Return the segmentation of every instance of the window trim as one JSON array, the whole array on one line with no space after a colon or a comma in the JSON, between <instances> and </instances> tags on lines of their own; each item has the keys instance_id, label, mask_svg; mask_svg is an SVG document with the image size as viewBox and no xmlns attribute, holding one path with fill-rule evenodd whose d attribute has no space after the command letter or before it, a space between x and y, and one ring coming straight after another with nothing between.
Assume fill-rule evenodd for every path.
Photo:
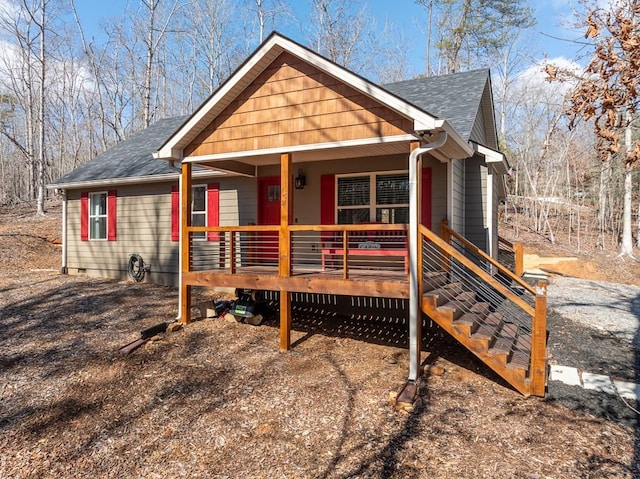
<instances>
[{"instance_id":1,"label":"window trim","mask_svg":"<svg viewBox=\"0 0 640 479\"><path fill-rule=\"evenodd\" d=\"M208 213L209 215L208 206L208 188L206 184L202 185L192 185L191 198L191 225L194 225L194 214L200 216L204 216L204 226L208 226ZM202 188L204 192L204 210L194 211L194 199L195 198L194 191L198 188ZM192 233L192 237L194 241L207 241L207 232L198 233Z\"/></svg>"},{"instance_id":2,"label":"window trim","mask_svg":"<svg viewBox=\"0 0 640 479\"><path fill-rule=\"evenodd\" d=\"M95 192L88 192L88 241L109 241L109 195L108 191L99 191ZM92 235L92 218L104 218L105 224L105 234L104 238L94 238ZM92 214L92 199L99 195L104 195L106 208L106 211L104 215L96 215Z\"/></svg>"},{"instance_id":3,"label":"window trim","mask_svg":"<svg viewBox=\"0 0 640 479\"><path fill-rule=\"evenodd\" d=\"M402 207L409 207L409 203L377 205L376 177L383 175L404 174L409 174L408 168L400 170L387 170L363 172L358 172L343 174L335 174L334 213L334 224L338 224L338 214L340 210L361 209L368 207L369 211L369 222L375 222L376 212L379 207L395 208ZM339 178L358 177L363 177L369 175L370 191L370 200L368 205L343 206L339 206L339 186L338 182Z\"/></svg>"}]
</instances>

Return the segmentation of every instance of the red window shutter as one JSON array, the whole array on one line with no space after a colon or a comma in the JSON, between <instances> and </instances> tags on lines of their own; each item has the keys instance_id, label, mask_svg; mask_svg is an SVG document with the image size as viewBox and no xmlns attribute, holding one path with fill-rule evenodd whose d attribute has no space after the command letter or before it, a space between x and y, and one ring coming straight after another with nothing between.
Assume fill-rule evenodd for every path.
<instances>
[{"instance_id":1,"label":"red window shutter","mask_svg":"<svg viewBox=\"0 0 640 479\"><path fill-rule=\"evenodd\" d=\"M321 224L335 224L335 175L331 174L327 174L325 175L321 175L321 196L320 200L321 204L321 215L320 213Z\"/></svg>"},{"instance_id":2,"label":"red window shutter","mask_svg":"<svg viewBox=\"0 0 640 479\"><path fill-rule=\"evenodd\" d=\"M432 168L423 168L421 182L422 180L421 203L421 223L428 228L431 229L432 213Z\"/></svg>"},{"instance_id":3,"label":"red window shutter","mask_svg":"<svg viewBox=\"0 0 640 479\"><path fill-rule=\"evenodd\" d=\"M88 241L89 237L88 227L89 205L89 197L88 192L82 192L80 199L80 237L81 241Z\"/></svg>"},{"instance_id":4,"label":"red window shutter","mask_svg":"<svg viewBox=\"0 0 640 479\"><path fill-rule=\"evenodd\" d=\"M179 241L180 237L180 195L178 185L171 186L171 241Z\"/></svg>"},{"instance_id":5,"label":"red window shutter","mask_svg":"<svg viewBox=\"0 0 640 479\"><path fill-rule=\"evenodd\" d=\"M207 226L219 226L219 183L211 183L207 185ZM207 237L207 241L217 241L219 238L219 232L208 232Z\"/></svg>"},{"instance_id":6,"label":"red window shutter","mask_svg":"<svg viewBox=\"0 0 640 479\"><path fill-rule=\"evenodd\" d=\"M107 237L108 241L116 241L117 235L117 190L109 190L107 194Z\"/></svg>"}]
</instances>

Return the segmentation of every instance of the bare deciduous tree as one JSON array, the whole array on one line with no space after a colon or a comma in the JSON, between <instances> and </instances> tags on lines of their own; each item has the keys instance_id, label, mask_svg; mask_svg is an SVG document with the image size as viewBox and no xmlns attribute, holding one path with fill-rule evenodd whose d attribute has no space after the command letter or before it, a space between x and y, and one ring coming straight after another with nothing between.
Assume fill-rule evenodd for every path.
<instances>
[{"instance_id":1,"label":"bare deciduous tree","mask_svg":"<svg viewBox=\"0 0 640 479\"><path fill-rule=\"evenodd\" d=\"M630 128L635 117L640 99L638 84L640 68L640 23L637 18L640 13L640 6L636 0L625 0L611 5L610 10L597 8L590 11L586 17L587 30L584 37L593 40L594 54L572 96L568 113L572 120L571 127L577 119L592 120L598 143L597 147L598 155L602 161L609 161L610 157L623 156L625 164L625 172L623 210L623 229L620 250L621 255L633 255L633 248L631 218L631 177L633 168L640 158L640 140L633 141ZM626 131L623 153L621 150L622 131ZM548 72L552 77L555 72Z\"/></svg>"}]
</instances>

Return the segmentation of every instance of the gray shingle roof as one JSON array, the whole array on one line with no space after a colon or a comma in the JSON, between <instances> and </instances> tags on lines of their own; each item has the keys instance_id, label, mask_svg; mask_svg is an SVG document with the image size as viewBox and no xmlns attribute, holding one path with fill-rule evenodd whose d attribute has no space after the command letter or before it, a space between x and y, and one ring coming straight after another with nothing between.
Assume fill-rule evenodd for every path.
<instances>
[{"instance_id":1,"label":"gray shingle roof","mask_svg":"<svg viewBox=\"0 0 640 479\"><path fill-rule=\"evenodd\" d=\"M469 140L478 113L481 105L481 101L485 86L489 78L489 69L483 69L434 77L417 79L382 85L384 89L432 115L438 118L447 120L465 140Z\"/></svg>"},{"instance_id":2,"label":"gray shingle roof","mask_svg":"<svg viewBox=\"0 0 640 479\"><path fill-rule=\"evenodd\" d=\"M152 155L183 124L187 117L177 117L160 120L129 138L117 144L98 156L55 181L51 185L62 185L92 181L109 180L177 173L166 161L155 160Z\"/></svg>"}]
</instances>

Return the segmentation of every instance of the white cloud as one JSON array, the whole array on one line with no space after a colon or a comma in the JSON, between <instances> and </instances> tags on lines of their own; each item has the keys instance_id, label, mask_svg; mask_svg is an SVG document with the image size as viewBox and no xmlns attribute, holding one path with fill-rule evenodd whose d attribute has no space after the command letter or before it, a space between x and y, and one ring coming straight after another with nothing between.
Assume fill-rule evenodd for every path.
<instances>
[{"instance_id":1,"label":"white cloud","mask_svg":"<svg viewBox=\"0 0 640 479\"><path fill-rule=\"evenodd\" d=\"M561 76L561 72L565 72L570 76L580 76L584 70L577 62L561 57L556 57L542 60L530 66L518 75L516 86L518 88L531 90L555 92L557 94L563 95L574 86L575 82L569 78L562 81L551 81L547 69L558 71L558 80Z\"/></svg>"}]
</instances>

